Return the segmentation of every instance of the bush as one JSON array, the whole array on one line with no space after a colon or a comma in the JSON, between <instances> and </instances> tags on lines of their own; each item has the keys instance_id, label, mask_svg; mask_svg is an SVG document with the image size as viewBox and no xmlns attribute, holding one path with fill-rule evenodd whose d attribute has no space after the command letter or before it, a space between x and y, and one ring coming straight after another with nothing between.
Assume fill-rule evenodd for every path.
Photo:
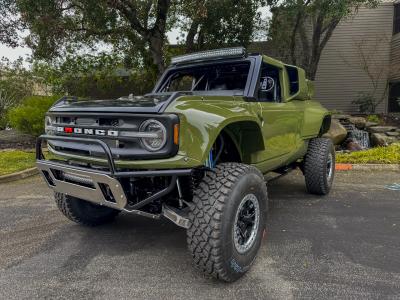
<instances>
[{"instance_id":1,"label":"bush","mask_svg":"<svg viewBox=\"0 0 400 300\"><path fill-rule=\"evenodd\" d=\"M17 99L12 95L10 95L6 92L1 89L0 90L0 130L6 128L8 122L7 115L7 114L9 110L17 105Z\"/></svg>"},{"instance_id":2,"label":"bush","mask_svg":"<svg viewBox=\"0 0 400 300\"><path fill-rule=\"evenodd\" d=\"M383 101L381 100L376 99L376 97L371 93L367 92L359 92L357 97L352 102L352 104L356 104L359 108L359 112L364 113L375 113L377 106Z\"/></svg>"},{"instance_id":3,"label":"bush","mask_svg":"<svg viewBox=\"0 0 400 300\"><path fill-rule=\"evenodd\" d=\"M367 121L370 122L378 123L378 125L381 121L378 115L368 115L367 117Z\"/></svg>"},{"instance_id":4,"label":"bush","mask_svg":"<svg viewBox=\"0 0 400 300\"><path fill-rule=\"evenodd\" d=\"M44 122L45 114L51 106L56 100L60 98L59 96L32 96L25 99L22 104L15 108L11 109L8 115L8 119L12 128L14 128L21 132L33 135L38 136L44 132Z\"/></svg>"},{"instance_id":5,"label":"bush","mask_svg":"<svg viewBox=\"0 0 400 300\"><path fill-rule=\"evenodd\" d=\"M366 164L370 163L377 164L400 164L400 145L398 142L397 144L393 144L386 147L379 147L373 148L363 151L357 151L349 153L339 153L336 158L336 163L343 163Z\"/></svg>"}]
</instances>

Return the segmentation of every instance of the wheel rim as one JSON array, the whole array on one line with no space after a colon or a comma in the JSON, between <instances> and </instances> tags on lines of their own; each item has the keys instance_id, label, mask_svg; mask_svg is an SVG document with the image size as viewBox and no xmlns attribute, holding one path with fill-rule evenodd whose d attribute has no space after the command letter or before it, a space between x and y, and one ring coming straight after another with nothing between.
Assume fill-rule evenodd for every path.
<instances>
[{"instance_id":1,"label":"wheel rim","mask_svg":"<svg viewBox=\"0 0 400 300\"><path fill-rule=\"evenodd\" d=\"M247 194L241 201L237 210L234 225L234 242L236 250L240 253L244 253L250 249L253 245L256 239L257 234L259 225L260 213L260 208L259 203L257 197L253 194Z\"/></svg>"},{"instance_id":2,"label":"wheel rim","mask_svg":"<svg viewBox=\"0 0 400 300\"><path fill-rule=\"evenodd\" d=\"M334 168L333 157L332 153L329 153L327 163L327 181L330 182L331 182L333 175Z\"/></svg>"}]
</instances>

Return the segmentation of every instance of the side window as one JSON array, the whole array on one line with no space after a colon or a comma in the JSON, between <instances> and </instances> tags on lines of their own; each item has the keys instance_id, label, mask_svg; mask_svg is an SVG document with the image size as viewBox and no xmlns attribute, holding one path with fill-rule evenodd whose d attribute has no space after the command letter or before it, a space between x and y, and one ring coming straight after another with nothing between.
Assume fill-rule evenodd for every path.
<instances>
[{"instance_id":1,"label":"side window","mask_svg":"<svg viewBox=\"0 0 400 300\"><path fill-rule=\"evenodd\" d=\"M288 74L289 82L290 95L292 95L296 94L299 90L299 81L298 72L297 68L289 66L286 66L287 74Z\"/></svg>"},{"instance_id":2,"label":"side window","mask_svg":"<svg viewBox=\"0 0 400 300\"><path fill-rule=\"evenodd\" d=\"M192 76L188 75L179 75L181 76L176 76L172 78L167 88L168 90L166 91L170 92L181 91L186 91L191 90L194 79Z\"/></svg>"},{"instance_id":3,"label":"side window","mask_svg":"<svg viewBox=\"0 0 400 300\"><path fill-rule=\"evenodd\" d=\"M281 70L274 66L263 63L262 66L259 85L258 97L260 102L281 102L281 93L280 74Z\"/></svg>"}]
</instances>

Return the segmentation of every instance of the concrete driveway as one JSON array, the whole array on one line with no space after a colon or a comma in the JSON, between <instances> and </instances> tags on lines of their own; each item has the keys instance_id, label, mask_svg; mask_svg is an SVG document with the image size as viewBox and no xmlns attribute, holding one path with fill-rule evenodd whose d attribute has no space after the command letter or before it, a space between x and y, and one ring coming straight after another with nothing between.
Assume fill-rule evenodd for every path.
<instances>
[{"instance_id":1,"label":"concrete driveway","mask_svg":"<svg viewBox=\"0 0 400 300\"><path fill-rule=\"evenodd\" d=\"M95 228L85 228L70 222L59 213L52 199L52 195L39 177L0 186L0 299L51 299L55 298L76 299L230 299L353 298L363 299L372 298L400 298L400 192L386 189L385 184L400 183L400 173L391 172L344 172L338 174L333 192L327 197L322 198L306 194L302 175L294 173L270 184L270 208L267 238L252 269L244 278L233 284L225 284L204 277L193 269L190 256L186 250L185 231L166 221L155 221L123 214L112 224Z\"/></svg>"}]
</instances>

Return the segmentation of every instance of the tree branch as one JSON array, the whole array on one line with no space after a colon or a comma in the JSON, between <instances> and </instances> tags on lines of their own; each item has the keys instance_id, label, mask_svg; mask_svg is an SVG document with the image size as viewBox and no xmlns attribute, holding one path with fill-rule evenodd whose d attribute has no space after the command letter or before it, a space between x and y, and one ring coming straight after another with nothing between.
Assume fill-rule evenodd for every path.
<instances>
[{"instance_id":1,"label":"tree branch","mask_svg":"<svg viewBox=\"0 0 400 300\"><path fill-rule=\"evenodd\" d=\"M147 28L144 28L140 22L137 16L137 10L134 6L130 1L118 0L107 0L108 5L113 8L117 9L129 22L131 24L131 28L139 33L140 35L145 36L149 33L148 32Z\"/></svg>"}]
</instances>

